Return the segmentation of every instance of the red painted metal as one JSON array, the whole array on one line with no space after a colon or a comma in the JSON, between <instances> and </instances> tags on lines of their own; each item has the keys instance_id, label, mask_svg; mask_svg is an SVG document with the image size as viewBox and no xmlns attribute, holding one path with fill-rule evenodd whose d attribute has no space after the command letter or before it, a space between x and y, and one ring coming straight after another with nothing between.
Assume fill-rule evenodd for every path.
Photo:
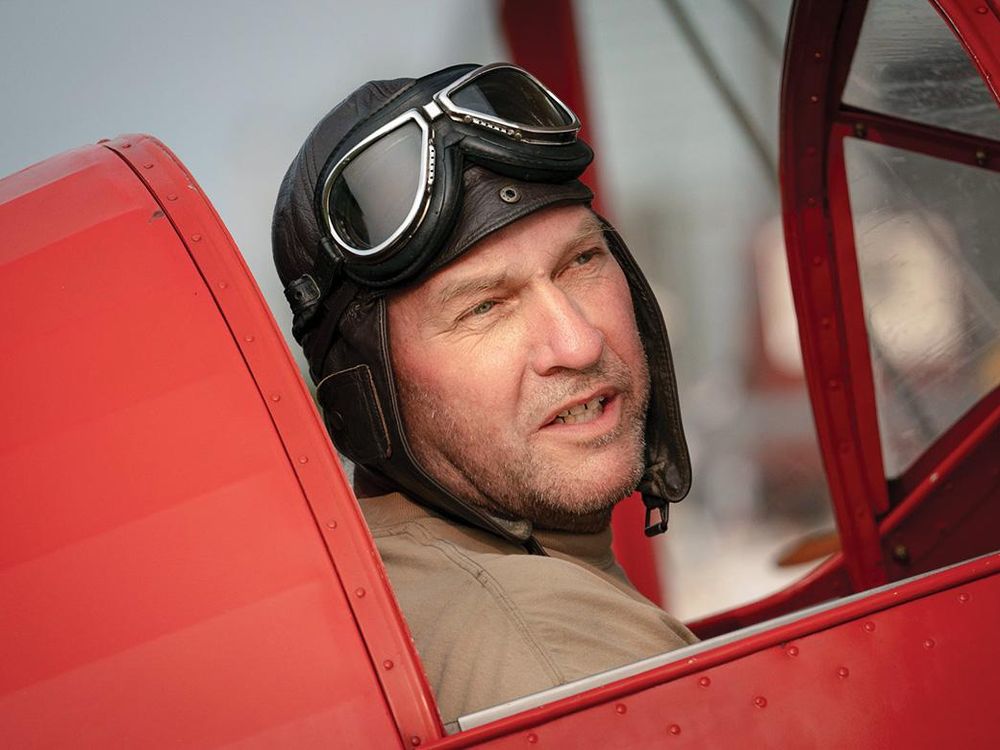
<instances>
[{"instance_id":1,"label":"red painted metal","mask_svg":"<svg viewBox=\"0 0 1000 750\"><path fill-rule=\"evenodd\" d=\"M0 308L4 316L0 345L12 366L0 368L5 398L0 406L0 526L6 530L0 552L0 619L6 656L0 679L0 733L6 746L191 746L247 741L296 747L336 738L344 745L410 746L410 736L429 740L442 734L426 684L367 532L303 383L231 239L195 182L164 146L149 137L134 136L57 156L0 181Z\"/></svg>"},{"instance_id":2,"label":"red painted metal","mask_svg":"<svg viewBox=\"0 0 1000 750\"><path fill-rule=\"evenodd\" d=\"M885 541L886 554L891 558L896 578L938 568L969 556L997 549L1000 533L1000 389L996 389L980 405L953 427L946 436L949 442L961 434L961 439L940 459L928 464L920 482L904 495L899 505L881 522L880 531Z\"/></svg>"},{"instance_id":3,"label":"red painted metal","mask_svg":"<svg viewBox=\"0 0 1000 750\"><path fill-rule=\"evenodd\" d=\"M107 145L126 158L168 212L180 235L191 240L200 233L202 240L187 243L191 255L210 287L243 355L282 440L331 559L337 568L354 617L358 621L371 659L404 738L430 738L442 731L426 680L372 540L319 415L261 295L227 231L202 193L204 212L197 203L171 203L168 196L184 189L198 189L193 178L167 148L151 137L124 139L132 145L126 149L120 139ZM148 163L160 164L163 168L155 172L145 168Z\"/></svg>"},{"instance_id":4,"label":"red painted metal","mask_svg":"<svg viewBox=\"0 0 1000 750\"><path fill-rule=\"evenodd\" d=\"M970 58L977 67L995 99L1000 103L1000 11L995 0L931 0L931 3L963 44Z\"/></svg>"},{"instance_id":5,"label":"red painted metal","mask_svg":"<svg viewBox=\"0 0 1000 750\"><path fill-rule=\"evenodd\" d=\"M841 367L849 373L850 384L845 394L845 400L836 406L841 428L835 439L845 465L840 471L847 474L860 473L864 478L864 494L850 494L834 500L846 505L845 511L853 512L859 519L863 514L866 524L886 512L889 506L888 493L878 427L876 397L853 223L848 191L848 183L842 139L836 124L827 123L827 189L826 202L832 253L832 270L830 282L838 301L837 319L843 331L840 355L842 359ZM847 442L850 438L844 427L849 420L854 423L858 444L856 452L849 450ZM866 546L864 554L874 556L874 550ZM854 485L853 492L860 493L863 486ZM879 541L877 537L865 540L868 544Z\"/></svg>"},{"instance_id":6,"label":"red painted metal","mask_svg":"<svg viewBox=\"0 0 1000 750\"><path fill-rule=\"evenodd\" d=\"M855 590L862 590L887 580L874 515L888 508L870 378L867 363L867 336L854 311L861 309L860 290L849 248L838 249L831 240L833 219L828 201L827 165L828 133L836 111L828 97L838 67L832 64L843 41L829 32L839 27L846 3L804 1L795 6L789 34L783 83L780 168L786 243L809 390L848 572ZM856 408L859 401L866 407L862 412Z\"/></svg>"},{"instance_id":7,"label":"red painted metal","mask_svg":"<svg viewBox=\"0 0 1000 750\"><path fill-rule=\"evenodd\" d=\"M866 140L991 171L1000 171L1000 142L980 136L958 132L845 106L840 111L831 129L832 136L836 141L849 136L862 137Z\"/></svg>"},{"instance_id":8,"label":"red painted metal","mask_svg":"<svg viewBox=\"0 0 1000 750\"><path fill-rule=\"evenodd\" d=\"M506 38L516 63L531 71L547 84L583 121L581 137L592 144L587 125L591 121L587 105L586 89L580 62L571 0L554 0L541 4L528 0L504 0L501 6L501 17ZM659 575L655 547L643 531L645 524L645 508L638 494L634 494L616 507L612 520L614 553L631 581L642 594L661 606L666 606L665 594ZM596 158L581 178L595 193L594 208L598 213L605 214L599 186L598 163Z\"/></svg>"},{"instance_id":9,"label":"red painted metal","mask_svg":"<svg viewBox=\"0 0 1000 750\"><path fill-rule=\"evenodd\" d=\"M434 746L440 750L470 747L576 747L585 736L588 747L627 748L673 746L699 748L738 747L840 748L851 747L990 747L1000 736L1000 715L993 709L1000 692L1000 671L987 667L997 663L992 624L1000 614L1000 553L869 594L853 601L705 650L689 658L452 737Z\"/></svg>"}]
</instances>

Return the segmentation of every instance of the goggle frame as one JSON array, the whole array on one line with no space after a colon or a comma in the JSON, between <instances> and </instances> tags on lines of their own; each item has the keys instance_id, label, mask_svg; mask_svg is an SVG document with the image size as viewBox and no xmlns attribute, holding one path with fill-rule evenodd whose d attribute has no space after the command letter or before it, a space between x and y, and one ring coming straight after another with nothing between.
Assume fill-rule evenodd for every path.
<instances>
[{"instance_id":1,"label":"goggle frame","mask_svg":"<svg viewBox=\"0 0 1000 750\"><path fill-rule=\"evenodd\" d=\"M581 126L579 118L544 84L525 70L509 63L494 63L474 69L436 92L427 104L407 110L362 139L337 161L325 178L320 196L320 209L325 229L337 247L349 257L371 262L380 256L389 254L413 235L423 222L428 208L435 179L436 153L433 136L434 122L445 116L455 122L499 133L515 142L545 146L556 146L574 143ZM420 158L418 183L423 182L423 188L417 190L406 216L386 239L371 247L360 247L338 229L330 210L330 196L334 186L347 167L373 144L411 121L417 124L421 132ZM532 83L569 121L564 126L535 126L511 121L492 114L480 112L456 105L451 97L458 91L477 79L489 73L505 69L512 70Z\"/></svg>"}]
</instances>

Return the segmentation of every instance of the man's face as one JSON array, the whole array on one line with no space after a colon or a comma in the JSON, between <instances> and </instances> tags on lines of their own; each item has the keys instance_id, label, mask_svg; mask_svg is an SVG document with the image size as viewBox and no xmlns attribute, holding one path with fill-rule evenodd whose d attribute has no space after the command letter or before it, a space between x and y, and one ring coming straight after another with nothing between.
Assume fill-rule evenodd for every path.
<instances>
[{"instance_id":1,"label":"man's face","mask_svg":"<svg viewBox=\"0 0 1000 750\"><path fill-rule=\"evenodd\" d=\"M606 526L612 506L635 488L643 469L645 415L650 381L625 275L608 249L595 216L582 205L546 209L523 218L485 238L470 251L417 286L394 295L388 305L391 352L408 439L419 463L442 485L463 500L503 516L530 519L539 527L593 532Z\"/></svg>"}]
</instances>

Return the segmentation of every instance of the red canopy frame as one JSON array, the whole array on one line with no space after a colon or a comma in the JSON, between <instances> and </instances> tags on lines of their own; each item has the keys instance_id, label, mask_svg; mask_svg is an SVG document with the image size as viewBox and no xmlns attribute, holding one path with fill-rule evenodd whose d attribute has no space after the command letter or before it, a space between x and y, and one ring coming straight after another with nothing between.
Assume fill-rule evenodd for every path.
<instances>
[{"instance_id":1,"label":"red canopy frame","mask_svg":"<svg viewBox=\"0 0 1000 750\"><path fill-rule=\"evenodd\" d=\"M1000 171L1000 142L851 107L841 102L868 0L801 0L793 8L786 48L782 92L780 173L786 245L809 393L841 542L841 550L794 584L763 599L690 624L700 636L707 637L755 623L834 597L856 592L988 552L1000 546L1000 466L1000 388L992 392L948 430L898 479L886 479L879 436L875 395L843 153L844 137L854 137L993 171ZM1000 14L995 3L943 0L931 3L960 41L997 99L1000 78Z\"/></svg>"},{"instance_id":2,"label":"red canopy frame","mask_svg":"<svg viewBox=\"0 0 1000 750\"><path fill-rule=\"evenodd\" d=\"M843 150L844 137L860 138L988 170L1000 172L1000 142L845 106L841 99L867 2L807 0L796 5L791 24L783 85L781 176L787 248L807 374L823 458L836 510L844 560L853 592L993 549L998 543L997 535L983 532L983 527L996 528L1000 510L985 503L998 492L997 452L1000 395L995 391L949 430L898 481L886 482L879 439L868 337L864 319ZM963 45L996 98L1000 68L1000 22L994 6L963 0L942 0L932 3Z\"/></svg>"}]
</instances>

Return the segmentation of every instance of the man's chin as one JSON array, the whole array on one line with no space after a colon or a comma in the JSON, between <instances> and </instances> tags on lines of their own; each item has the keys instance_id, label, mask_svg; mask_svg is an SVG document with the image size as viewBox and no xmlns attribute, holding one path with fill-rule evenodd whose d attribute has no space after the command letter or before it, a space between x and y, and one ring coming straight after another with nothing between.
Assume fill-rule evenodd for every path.
<instances>
[{"instance_id":1,"label":"man's chin","mask_svg":"<svg viewBox=\"0 0 1000 750\"><path fill-rule=\"evenodd\" d=\"M637 485L642 471L642 465L629 460L619 465L603 462L593 466L581 466L580 470L557 484L551 483L542 491L538 492L524 507L524 515L537 526L544 529L591 533L603 530L609 524L612 511L616 504L630 495Z\"/></svg>"},{"instance_id":2,"label":"man's chin","mask_svg":"<svg viewBox=\"0 0 1000 750\"><path fill-rule=\"evenodd\" d=\"M499 487L494 483L492 492L472 503L510 520L525 519L540 529L583 533L594 533L607 528L614 506L632 492L641 474L641 465L637 472L633 465L623 471L614 471L612 465L602 464L597 467L589 466L584 471L540 475L530 472L520 475L516 486Z\"/></svg>"},{"instance_id":3,"label":"man's chin","mask_svg":"<svg viewBox=\"0 0 1000 750\"><path fill-rule=\"evenodd\" d=\"M561 468L550 473L552 477L562 475L559 485L565 488L567 498L612 498L612 503L622 498L614 498L620 492L625 497L637 486L644 466L642 442L635 443L619 440L615 444L577 451L566 456L554 457L548 465Z\"/></svg>"},{"instance_id":4,"label":"man's chin","mask_svg":"<svg viewBox=\"0 0 1000 750\"><path fill-rule=\"evenodd\" d=\"M542 509L544 513L536 513L537 517L530 519L534 527L541 530L557 531L588 534L601 532L607 528L610 523L613 507L613 506L601 510L584 513L570 509L560 509L556 508Z\"/></svg>"},{"instance_id":5,"label":"man's chin","mask_svg":"<svg viewBox=\"0 0 1000 750\"><path fill-rule=\"evenodd\" d=\"M497 450L507 458L502 464L484 463L478 455L472 460L461 454L451 457L416 446L419 462L453 494L467 503L512 520L525 519L542 529L589 533L600 531L607 527L614 506L634 490L642 476L644 450L641 435L626 433L610 444L596 447L547 443L542 441L524 450ZM504 445L503 440L494 440L491 445Z\"/></svg>"}]
</instances>

